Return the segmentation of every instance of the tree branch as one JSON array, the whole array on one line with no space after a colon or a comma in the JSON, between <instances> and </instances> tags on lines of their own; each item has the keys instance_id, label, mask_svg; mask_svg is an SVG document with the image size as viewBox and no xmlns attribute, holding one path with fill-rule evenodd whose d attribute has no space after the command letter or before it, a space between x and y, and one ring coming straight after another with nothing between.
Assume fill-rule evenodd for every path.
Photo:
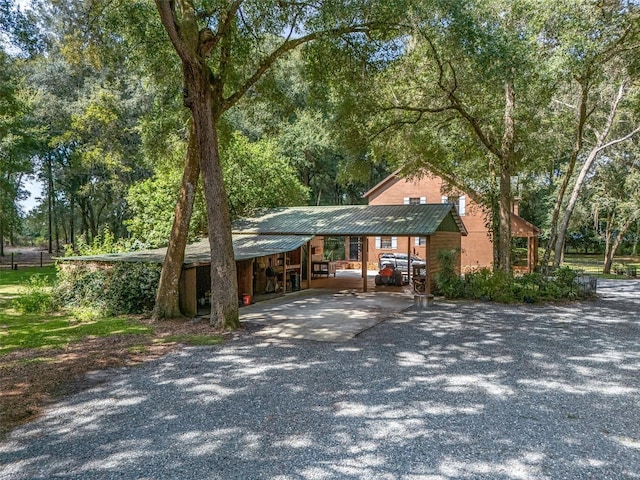
<instances>
[{"instance_id":1,"label":"tree branch","mask_svg":"<svg viewBox=\"0 0 640 480\"><path fill-rule=\"evenodd\" d=\"M501 152L497 149L485 134L480 125L478 120L470 114L463 104L456 95L457 85L457 80L455 70L450 62L447 64L452 73L454 79L454 83L452 87L447 86L444 81L445 77L445 67L439 56L436 48L431 39L425 35L425 38L429 45L439 70L438 86L446 95L453 109L457 111L462 118L466 120L482 144L493 154L498 157L502 156Z\"/></svg>"},{"instance_id":2,"label":"tree branch","mask_svg":"<svg viewBox=\"0 0 640 480\"><path fill-rule=\"evenodd\" d=\"M214 36L212 48L215 48L220 43L221 39L227 35L230 29L233 20L236 14L239 10L244 0L235 0L226 11L224 19L220 24L218 29Z\"/></svg>"},{"instance_id":3,"label":"tree branch","mask_svg":"<svg viewBox=\"0 0 640 480\"><path fill-rule=\"evenodd\" d=\"M629 139L639 132L640 132L640 125L633 130L624 136L611 141L595 149L594 151L596 154L607 148L617 144L625 141Z\"/></svg>"},{"instance_id":4,"label":"tree branch","mask_svg":"<svg viewBox=\"0 0 640 480\"><path fill-rule=\"evenodd\" d=\"M301 45L312 41L322 37L335 37L349 33L363 33L369 31L375 24L363 24L358 26L342 27L315 32L295 39L286 40L277 48L264 58L259 64L255 72L246 80L242 86L222 102L221 113L227 110L237 103L243 96L264 74L279 58Z\"/></svg>"},{"instance_id":5,"label":"tree branch","mask_svg":"<svg viewBox=\"0 0 640 480\"><path fill-rule=\"evenodd\" d=\"M193 63L194 59L191 51L185 42L180 32L180 25L178 21L175 9L175 0L155 0L156 6L160 16L161 21L177 53L183 62L184 63Z\"/></svg>"}]
</instances>

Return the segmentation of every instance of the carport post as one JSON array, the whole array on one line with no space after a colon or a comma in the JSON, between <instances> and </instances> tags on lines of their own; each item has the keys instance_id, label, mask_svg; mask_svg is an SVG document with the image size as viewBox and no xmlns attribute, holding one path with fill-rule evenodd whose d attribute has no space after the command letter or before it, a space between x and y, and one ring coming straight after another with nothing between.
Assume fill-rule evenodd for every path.
<instances>
[{"instance_id":1,"label":"carport post","mask_svg":"<svg viewBox=\"0 0 640 480\"><path fill-rule=\"evenodd\" d=\"M306 271L307 283L307 289L311 289L312 266L311 244L311 240L310 239L307 243L306 253L307 257Z\"/></svg>"},{"instance_id":2,"label":"carport post","mask_svg":"<svg viewBox=\"0 0 640 480\"><path fill-rule=\"evenodd\" d=\"M430 280L431 282L430 273L432 266L431 240L431 235L426 235L426 255L425 278L425 294L427 297L431 295L430 286L431 288Z\"/></svg>"},{"instance_id":3,"label":"carport post","mask_svg":"<svg viewBox=\"0 0 640 480\"><path fill-rule=\"evenodd\" d=\"M411 257L412 253L411 242L412 237L410 236L406 238L408 243L407 248L407 275L408 283L412 282L411 281L412 268L411 267Z\"/></svg>"},{"instance_id":4,"label":"carport post","mask_svg":"<svg viewBox=\"0 0 640 480\"><path fill-rule=\"evenodd\" d=\"M363 292L367 292L367 285L368 255L368 239L365 235L362 238L362 266L363 288Z\"/></svg>"}]
</instances>

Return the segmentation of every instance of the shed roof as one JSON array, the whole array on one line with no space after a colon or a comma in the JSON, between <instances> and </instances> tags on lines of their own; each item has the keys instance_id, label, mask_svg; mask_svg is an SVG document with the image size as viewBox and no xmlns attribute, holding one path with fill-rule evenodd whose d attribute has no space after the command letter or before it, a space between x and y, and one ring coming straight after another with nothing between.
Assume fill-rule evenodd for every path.
<instances>
[{"instance_id":1,"label":"shed roof","mask_svg":"<svg viewBox=\"0 0 640 480\"><path fill-rule=\"evenodd\" d=\"M455 208L448 204L423 204L419 205L367 205L291 207L266 210L251 218L239 219L233 223L232 229L234 233L249 233L291 235L360 236L428 236L440 231L452 231L467 235L467 231Z\"/></svg>"},{"instance_id":2,"label":"shed roof","mask_svg":"<svg viewBox=\"0 0 640 480\"><path fill-rule=\"evenodd\" d=\"M233 240L234 256L236 260L243 260L295 250L313 238L313 235L268 235L246 234L233 234ZM62 257L57 260L63 261L123 262L163 263L167 248L154 249L130 252L85 256ZM188 265L207 264L211 262L209 240L205 238L186 246L184 264Z\"/></svg>"}]
</instances>

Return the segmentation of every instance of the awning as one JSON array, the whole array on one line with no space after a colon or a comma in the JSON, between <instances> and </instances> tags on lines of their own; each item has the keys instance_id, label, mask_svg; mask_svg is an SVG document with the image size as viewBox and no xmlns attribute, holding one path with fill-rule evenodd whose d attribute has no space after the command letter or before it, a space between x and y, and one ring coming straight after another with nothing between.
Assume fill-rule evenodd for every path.
<instances>
[{"instance_id":1,"label":"awning","mask_svg":"<svg viewBox=\"0 0 640 480\"><path fill-rule=\"evenodd\" d=\"M238 261L287 252L294 250L305 244L314 237L311 235L271 235L249 234L232 234L235 261ZM210 253L209 240L206 238L187 246L185 254L185 265L202 265L210 263Z\"/></svg>"},{"instance_id":2,"label":"awning","mask_svg":"<svg viewBox=\"0 0 640 480\"><path fill-rule=\"evenodd\" d=\"M243 260L292 251L305 244L312 239L314 235L270 235L248 234L233 234L233 241L234 255L236 260ZM163 263L167 248L157 249L108 254L85 256L61 257L56 260L67 261L104 262L108 263L115 262L130 262ZM185 252L185 265L202 265L210 263L210 251L209 242L207 238L187 245Z\"/></svg>"}]
</instances>

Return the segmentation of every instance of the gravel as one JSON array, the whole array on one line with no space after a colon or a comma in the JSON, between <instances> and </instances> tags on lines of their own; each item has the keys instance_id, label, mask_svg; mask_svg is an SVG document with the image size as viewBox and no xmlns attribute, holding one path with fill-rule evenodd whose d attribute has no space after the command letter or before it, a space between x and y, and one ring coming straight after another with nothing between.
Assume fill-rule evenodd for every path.
<instances>
[{"instance_id":1,"label":"gravel","mask_svg":"<svg viewBox=\"0 0 640 480\"><path fill-rule=\"evenodd\" d=\"M14 431L0 447L0 479L268 479L285 480L342 479L640 479L640 282L599 282L600 299L581 303L506 306L489 303L436 303L426 311L408 310L393 316L344 344L241 336L222 346L183 349L142 366L113 372L107 381L52 406L44 417Z\"/></svg>"}]
</instances>

